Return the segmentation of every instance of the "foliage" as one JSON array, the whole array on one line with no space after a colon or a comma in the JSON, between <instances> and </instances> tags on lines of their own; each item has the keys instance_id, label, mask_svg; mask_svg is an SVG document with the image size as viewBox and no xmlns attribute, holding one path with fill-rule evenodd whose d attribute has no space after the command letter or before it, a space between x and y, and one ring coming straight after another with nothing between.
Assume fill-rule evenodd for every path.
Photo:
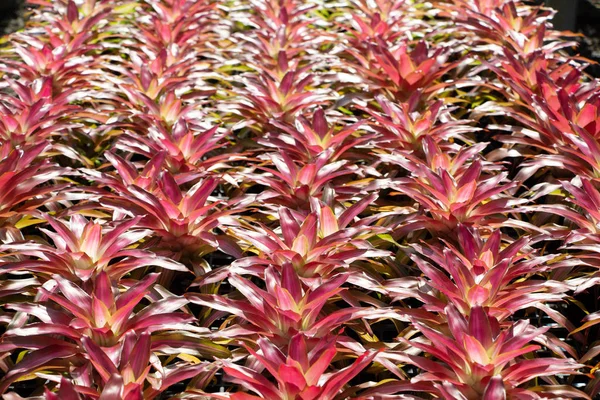
<instances>
[{"instance_id":1,"label":"foliage","mask_svg":"<svg viewBox=\"0 0 600 400\"><path fill-rule=\"evenodd\" d=\"M471 400L596 398L600 393L597 291L600 283L600 91L597 79L586 75L587 60L565 54L568 34L552 30L553 10L520 0L33 0L25 28L3 39L0 47L0 394L6 400L265 399L452 399Z\"/></svg>"}]
</instances>

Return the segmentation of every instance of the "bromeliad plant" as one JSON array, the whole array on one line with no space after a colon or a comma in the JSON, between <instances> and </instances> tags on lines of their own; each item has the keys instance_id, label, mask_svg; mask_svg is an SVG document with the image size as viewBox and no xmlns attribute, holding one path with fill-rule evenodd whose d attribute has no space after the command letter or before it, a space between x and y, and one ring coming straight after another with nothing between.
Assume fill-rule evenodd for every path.
<instances>
[{"instance_id":1,"label":"bromeliad plant","mask_svg":"<svg viewBox=\"0 0 600 400\"><path fill-rule=\"evenodd\" d=\"M296 162L287 153L268 153L263 157L271 169L261 165L257 167L261 173L248 173L249 180L268 188L260 195L269 202L297 210L310 210L310 198L318 198L325 201L329 191L340 195L357 193L360 189L345 184L351 181L348 175L352 175L357 169L356 165L349 164L347 160L330 161L333 155L334 149L329 148L319 154L316 158L305 163Z\"/></svg>"},{"instance_id":2,"label":"bromeliad plant","mask_svg":"<svg viewBox=\"0 0 600 400\"><path fill-rule=\"evenodd\" d=\"M97 184L109 188L111 192L104 192L99 202L101 206L114 211L116 215L137 217L136 227L152 231L155 240L155 251L166 251L175 259L193 259L219 247L217 235L214 230L219 224L219 220L234 212L234 210L224 210L219 206L226 203L211 196L219 184L218 178L212 176L197 180L200 173L181 174L180 184L168 171L161 168L167 153L158 153L146 165L142 171L138 171L135 165L115 155L110 155L109 159L117 171L115 175L102 173L95 171L87 171ZM198 181L186 190L179 186L184 185L193 179Z\"/></svg>"},{"instance_id":3,"label":"bromeliad plant","mask_svg":"<svg viewBox=\"0 0 600 400\"><path fill-rule=\"evenodd\" d=\"M327 303L334 301L338 294L344 299L342 284L349 280L351 274L343 272L333 275L322 284L313 288L307 287L298 276L291 265L287 264L280 268L270 267L263 273L266 290L260 288L249 280L240 276L230 276L228 282L240 292L244 299L232 299L217 295L189 294L188 298L191 302L231 314L239 319L238 323L229 327L224 327L213 337L218 338L244 338L249 341L253 336L268 337L276 345L280 346L293 336L299 333L314 338L321 338L339 329L344 323L361 318L365 319L400 318L392 309L378 309L371 307L346 307L332 310Z\"/></svg>"},{"instance_id":4,"label":"bromeliad plant","mask_svg":"<svg viewBox=\"0 0 600 400\"><path fill-rule=\"evenodd\" d=\"M545 386L536 386L529 390L520 388L523 384L539 377L549 377L550 383L556 375L570 371L580 367L571 360L562 358L529 358L525 356L538 350L541 346L529 344L544 333L548 328L534 328L525 320L503 326L497 319L488 315L485 308L477 305L471 309L467 319L452 305L448 305L445 311L448 322L444 327L431 327L415 320L413 324L427 340L427 342L413 340L410 344L439 359L437 363L420 356L409 356L406 360L429 372L413 378L415 382L426 381L433 382L441 398L466 400L511 398L520 399L534 399L556 390L570 398L589 398L586 394L573 388L549 385Z\"/></svg>"},{"instance_id":5,"label":"bromeliad plant","mask_svg":"<svg viewBox=\"0 0 600 400\"><path fill-rule=\"evenodd\" d=\"M413 98L407 103L395 103L379 94L376 98L378 109L369 106L361 107L375 120L371 126L378 133L374 138L377 148L387 152L394 150L401 152L414 152L422 158L426 149L426 140L439 144L447 143L451 139L458 139L466 142L470 140L463 134L475 131L475 127L468 125L468 121L458 120L452 120L448 110L444 108L442 101L434 102L428 109L421 113L417 109L417 98Z\"/></svg>"},{"instance_id":6,"label":"bromeliad plant","mask_svg":"<svg viewBox=\"0 0 600 400\"><path fill-rule=\"evenodd\" d=\"M325 278L340 268L348 267L353 261L380 256L385 256L389 253L375 249L368 240L378 234L384 233L385 229L358 224L352 224L353 220L367 208L370 202L376 199L376 195L371 195L349 207L337 216L331 208L315 200L312 204L313 211L306 216L293 210L282 207L278 212L281 234L264 226L252 227L231 227L231 233L246 252L256 253L256 256L239 259L232 264L230 270L239 273L261 274L266 267L291 265L299 276L308 280L319 277Z\"/></svg>"},{"instance_id":7,"label":"bromeliad plant","mask_svg":"<svg viewBox=\"0 0 600 400\"><path fill-rule=\"evenodd\" d=\"M529 245L533 239L525 237L511 243L503 244L501 231L496 230L484 240L478 231L460 224L457 235L458 246L447 242L425 246L414 244L415 253L412 258L427 278L432 291L419 295L425 303L424 307L430 311L443 312L447 304L451 304L464 315L468 315L471 309L477 306L486 308L486 313L501 322L521 310L540 305L544 310L546 303L562 301L570 288L568 284L554 281L542 275L553 269L562 267L559 256L551 254L540 256ZM390 293L393 293L394 281L390 280ZM435 266L426 261L423 256L433 261Z\"/></svg>"},{"instance_id":8,"label":"bromeliad plant","mask_svg":"<svg viewBox=\"0 0 600 400\"><path fill-rule=\"evenodd\" d=\"M441 47L430 51L427 42L419 41L413 46L405 42L401 42L390 47L387 43L379 38L369 44L366 53L351 49L346 49L350 57L349 67L358 71L360 75L364 78L365 84L373 93L380 93L397 102L403 102L408 100L416 94L426 99L432 93L445 87L439 81L444 74L455 66L445 60L445 49Z\"/></svg>"},{"instance_id":9,"label":"bromeliad plant","mask_svg":"<svg viewBox=\"0 0 600 400\"><path fill-rule=\"evenodd\" d=\"M336 398L343 387L374 359L376 352L371 352L360 355L350 366L333 372L327 372L337 352L335 342L337 337L331 336L320 339L313 347L308 344L312 341L305 338L301 333L291 337L286 353L265 338L261 338L258 342L259 350L255 351L246 346L247 351L257 360L257 370L235 364L228 361L223 361L223 369L228 375L230 380L257 394L253 395L238 393L231 395L223 395L213 394L212 397L218 399L310 399L316 398L330 400ZM263 368L275 378L276 385L267 380L260 372Z\"/></svg>"},{"instance_id":10,"label":"bromeliad plant","mask_svg":"<svg viewBox=\"0 0 600 400\"><path fill-rule=\"evenodd\" d=\"M149 333L143 334L139 337L130 332L124 340L119 359L117 364L107 357L103 350L88 339L84 337L84 349L89 354L90 362L101 377L96 389L91 381L84 379L76 379L80 385L75 386L68 380L61 378L59 390L55 393L46 388L45 395L47 399L70 399L77 400L88 397L97 398L110 397L116 399L152 399L157 397L171 386L189 378L204 374L208 369L206 364L197 364L177 363L163 367L151 349L151 341ZM154 369L157 373L149 373Z\"/></svg>"},{"instance_id":11,"label":"bromeliad plant","mask_svg":"<svg viewBox=\"0 0 600 400\"><path fill-rule=\"evenodd\" d=\"M19 348L27 349L27 354L10 368L0 383L0 390L4 391L16 379L35 379L38 371L59 381L62 373L69 375L80 385L85 387L83 394L95 393L96 388L101 391L110 385L115 375L121 377L127 393L145 390L154 397L170 385L194 375L204 366L200 364L184 366L177 371L171 366L162 365L158 354L179 354L186 346L185 335L172 334L176 330L193 332L199 330L191 325L192 316L179 310L188 303L185 299L160 292L154 284L159 275L150 274L132 285L126 286L124 291L114 283L105 271L94 278L91 294L64 278L56 275L39 289L35 303L8 304L6 308L18 310L0 344L0 350L4 352ZM151 342L151 335L165 330L171 333L171 340L164 336L159 340ZM194 339L190 337L187 347L199 349L194 344ZM154 376L148 375L152 368L158 369L158 374ZM223 348L214 355L228 354ZM144 305L146 296L152 300ZM200 354L196 351L189 354Z\"/></svg>"},{"instance_id":12,"label":"bromeliad plant","mask_svg":"<svg viewBox=\"0 0 600 400\"><path fill-rule=\"evenodd\" d=\"M0 141L0 228L10 230L22 220L32 216L39 209L58 201L58 193L70 185L66 183L55 183L69 171L47 159L40 160L50 149L50 145L46 143L30 146L26 146L15 149L8 143Z\"/></svg>"},{"instance_id":13,"label":"bromeliad plant","mask_svg":"<svg viewBox=\"0 0 600 400\"><path fill-rule=\"evenodd\" d=\"M263 139L257 141L266 147L273 147L297 161L308 163L324 153L330 156L330 160L334 162L339 159L354 158L361 158L366 156L360 154L357 148L363 143L373 139L373 135L359 134L359 128L363 125L361 121L351 124L340 130L329 124L321 107L314 112L311 122L303 116L298 117L293 127L277 121L271 123L281 131L268 132Z\"/></svg>"},{"instance_id":14,"label":"bromeliad plant","mask_svg":"<svg viewBox=\"0 0 600 400\"><path fill-rule=\"evenodd\" d=\"M205 130L197 126L191 121L182 118L177 120L170 129L158 123L148 128L148 136L132 135L124 135L120 137L115 147L126 152L145 156L150 160L157 154L166 152L164 161L166 169L173 174L196 173L211 173L223 168L231 168L227 161L232 161L240 156L233 153L219 153L220 149L227 145L227 131L219 131L219 127L215 126Z\"/></svg>"},{"instance_id":15,"label":"bromeliad plant","mask_svg":"<svg viewBox=\"0 0 600 400\"><path fill-rule=\"evenodd\" d=\"M435 235L453 234L460 223L474 227L510 225L520 227L525 224L510 221L506 216L513 206L525 203L524 199L517 199L507 194L508 190L516 186L516 182L507 182L508 172L496 172L499 167L473 157L486 147L486 143L475 144L468 148L459 148L457 152L445 152L432 139L426 138L424 152L427 159L423 160L410 154L406 156L400 153L380 154L382 160L398 165L410 173L409 177L389 181L387 185L396 190L398 194L405 195L417 203L419 211L404 217L393 234L398 238L412 231L424 229Z\"/></svg>"},{"instance_id":16,"label":"bromeliad plant","mask_svg":"<svg viewBox=\"0 0 600 400\"><path fill-rule=\"evenodd\" d=\"M3 116L0 126L0 139L4 142L9 143L16 147L20 145L35 145L43 143L56 136L66 134L73 124L65 123L64 117L74 112L78 108L68 104L68 93L54 98L52 94L52 82L46 79L38 81L38 85L28 87L16 82L6 85L17 93L19 97L9 96L0 96L0 110Z\"/></svg>"},{"instance_id":17,"label":"bromeliad plant","mask_svg":"<svg viewBox=\"0 0 600 400\"><path fill-rule=\"evenodd\" d=\"M187 272L187 268L183 265L149 251L137 248L139 242L150 235L152 231L145 229L130 229L139 223L140 217L118 223L110 227L94 221L90 221L78 214L73 214L67 224L48 215L44 216L54 231L42 228L39 230L49 237L53 245L24 241L7 243L0 248L4 262L0 264L1 273L33 272L39 277L49 278L56 275L74 282L86 282L105 272L111 279L116 281L136 269L154 266L171 270Z\"/></svg>"}]
</instances>

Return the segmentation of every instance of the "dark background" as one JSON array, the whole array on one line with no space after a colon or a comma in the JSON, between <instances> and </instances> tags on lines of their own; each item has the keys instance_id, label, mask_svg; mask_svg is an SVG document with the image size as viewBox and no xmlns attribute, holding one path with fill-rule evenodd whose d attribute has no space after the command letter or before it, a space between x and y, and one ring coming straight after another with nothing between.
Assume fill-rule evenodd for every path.
<instances>
[{"instance_id":1,"label":"dark background","mask_svg":"<svg viewBox=\"0 0 600 400\"><path fill-rule=\"evenodd\" d=\"M20 29L24 23L24 15L25 11L24 0L0 0L0 34L3 35Z\"/></svg>"},{"instance_id":2,"label":"dark background","mask_svg":"<svg viewBox=\"0 0 600 400\"><path fill-rule=\"evenodd\" d=\"M575 52L600 64L600 0L549 0L548 3L554 2L562 4L550 5L558 10L554 23L555 23L558 29L566 29L581 33L586 36L578 39L580 43L580 48ZM589 67L587 71L596 77L600 77L600 65L596 64Z\"/></svg>"}]
</instances>

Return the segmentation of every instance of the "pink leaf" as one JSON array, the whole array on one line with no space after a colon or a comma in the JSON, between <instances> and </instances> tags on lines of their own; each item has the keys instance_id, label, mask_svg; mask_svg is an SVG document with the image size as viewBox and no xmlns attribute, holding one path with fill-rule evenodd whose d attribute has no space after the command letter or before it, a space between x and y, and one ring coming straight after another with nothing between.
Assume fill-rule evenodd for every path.
<instances>
[{"instance_id":1,"label":"pink leaf","mask_svg":"<svg viewBox=\"0 0 600 400\"><path fill-rule=\"evenodd\" d=\"M473 335L484 348L489 349L493 343L492 330L489 319L494 317L489 316L481 306L474 306L471 310L471 314L469 318L469 331L471 335Z\"/></svg>"},{"instance_id":2,"label":"pink leaf","mask_svg":"<svg viewBox=\"0 0 600 400\"><path fill-rule=\"evenodd\" d=\"M84 336L81 340L82 344L85 349L90 360L104 381L112 380L115 374L118 374L117 368L107 355L98 345L94 343L92 339Z\"/></svg>"},{"instance_id":3,"label":"pink leaf","mask_svg":"<svg viewBox=\"0 0 600 400\"><path fill-rule=\"evenodd\" d=\"M337 220L331 208L327 207L322 207L320 215L320 225L322 237L326 237L335 233L339 230Z\"/></svg>"},{"instance_id":4,"label":"pink leaf","mask_svg":"<svg viewBox=\"0 0 600 400\"><path fill-rule=\"evenodd\" d=\"M482 400L506 400L506 392L503 381L501 376L493 376L490 380L483 394Z\"/></svg>"},{"instance_id":5,"label":"pink leaf","mask_svg":"<svg viewBox=\"0 0 600 400\"><path fill-rule=\"evenodd\" d=\"M44 366L52 360L71 357L77 353L74 347L69 345L51 345L42 349L29 353L18 363L11 369L6 374L0 383L0 393L4 393L8 386L13 382L21 377L25 376Z\"/></svg>"},{"instance_id":6,"label":"pink leaf","mask_svg":"<svg viewBox=\"0 0 600 400\"><path fill-rule=\"evenodd\" d=\"M118 373L114 373L105 385L99 400L119 400L123 399L124 389L124 384L123 379Z\"/></svg>"},{"instance_id":7,"label":"pink leaf","mask_svg":"<svg viewBox=\"0 0 600 400\"><path fill-rule=\"evenodd\" d=\"M315 112L313 116L313 128L316 133L322 138L328 133L328 125L323 110L319 107Z\"/></svg>"}]
</instances>

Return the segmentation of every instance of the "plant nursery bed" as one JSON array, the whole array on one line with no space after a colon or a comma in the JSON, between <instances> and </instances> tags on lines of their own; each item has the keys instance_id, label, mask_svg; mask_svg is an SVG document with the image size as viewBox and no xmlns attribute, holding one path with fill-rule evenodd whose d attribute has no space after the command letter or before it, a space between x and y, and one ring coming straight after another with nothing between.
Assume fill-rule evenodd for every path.
<instances>
[{"instance_id":1,"label":"plant nursery bed","mask_svg":"<svg viewBox=\"0 0 600 400\"><path fill-rule=\"evenodd\" d=\"M530 0L32 0L4 3L0 49L0 398L10 400L264 399L268 400L417 399L473 400L596 399L600 397L600 95L595 6L579 4L578 29L585 37L558 31L552 25L553 11Z\"/></svg>"}]
</instances>

